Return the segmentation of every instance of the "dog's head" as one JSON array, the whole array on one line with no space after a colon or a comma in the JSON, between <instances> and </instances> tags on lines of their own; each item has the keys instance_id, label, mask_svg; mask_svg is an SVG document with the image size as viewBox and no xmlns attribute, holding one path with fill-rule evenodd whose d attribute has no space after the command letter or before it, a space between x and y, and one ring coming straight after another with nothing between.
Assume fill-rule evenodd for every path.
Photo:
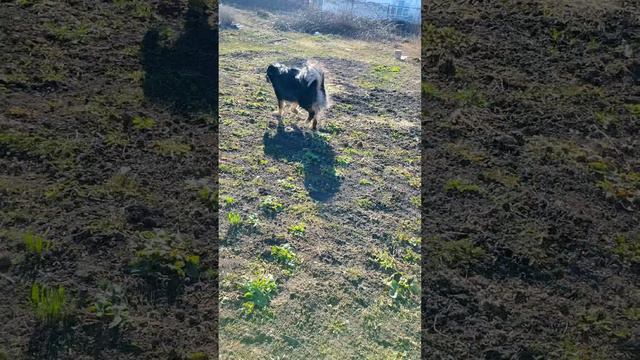
<instances>
[{"instance_id":1,"label":"dog's head","mask_svg":"<svg viewBox=\"0 0 640 360\"><path fill-rule=\"evenodd\" d=\"M266 74L266 78L267 82L272 82L274 78L286 71L286 67L284 65L277 63L268 66Z\"/></svg>"}]
</instances>

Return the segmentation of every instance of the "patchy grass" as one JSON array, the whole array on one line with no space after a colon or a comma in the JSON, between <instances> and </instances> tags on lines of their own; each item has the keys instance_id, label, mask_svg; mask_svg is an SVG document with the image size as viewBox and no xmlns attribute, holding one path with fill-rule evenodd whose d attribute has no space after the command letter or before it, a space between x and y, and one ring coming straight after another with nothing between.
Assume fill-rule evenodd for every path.
<instances>
[{"instance_id":1,"label":"patchy grass","mask_svg":"<svg viewBox=\"0 0 640 360\"><path fill-rule=\"evenodd\" d=\"M251 12L238 10L234 14L239 24L253 24L238 30L222 30L220 38L220 186L223 197L220 205L227 211L242 213L245 229L251 215L257 226L223 243L220 249L221 305L220 347L221 358L288 357L329 358L419 358L420 301L416 288L420 282L419 227L401 228L407 241L392 241L399 224L419 219L420 180L419 115L420 91L417 41L400 45L409 59L403 62L395 60L393 44L356 40L330 35L316 36L289 31L277 31L277 16L260 17ZM285 110L281 128L271 113L275 108L275 97L269 85L264 82L264 71L270 63L279 62L293 65L302 59L315 59L327 69L326 88L333 104L322 116L318 131L313 132L304 120L305 110L297 115ZM221 237L229 235L233 226L223 220L220 231Z\"/></svg>"},{"instance_id":2,"label":"patchy grass","mask_svg":"<svg viewBox=\"0 0 640 360\"><path fill-rule=\"evenodd\" d=\"M67 313L67 298L65 290L62 286L55 288L50 288L46 286L34 283L31 288L31 303L33 307L36 318L40 321L49 325L54 325L63 320Z\"/></svg>"}]
</instances>

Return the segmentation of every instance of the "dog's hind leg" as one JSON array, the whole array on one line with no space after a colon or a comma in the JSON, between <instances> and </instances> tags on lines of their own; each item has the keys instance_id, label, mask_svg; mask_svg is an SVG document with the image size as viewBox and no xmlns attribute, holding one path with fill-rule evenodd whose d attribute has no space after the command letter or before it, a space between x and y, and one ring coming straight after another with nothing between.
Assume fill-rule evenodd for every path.
<instances>
[{"instance_id":1,"label":"dog's hind leg","mask_svg":"<svg viewBox=\"0 0 640 360\"><path fill-rule=\"evenodd\" d=\"M280 117L282 117L282 115L284 108L284 102L283 100L279 100L278 103L278 110L273 112L273 114L277 114Z\"/></svg>"},{"instance_id":2,"label":"dog's hind leg","mask_svg":"<svg viewBox=\"0 0 640 360\"><path fill-rule=\"evenodd\" d=\"M315 111L311 110L310 112L309 110L309 115L307 119L307 121L309 121L313 120L312 127L313 130L316 130L317 124L317 114Z\"/></svg>"}]
</instances>

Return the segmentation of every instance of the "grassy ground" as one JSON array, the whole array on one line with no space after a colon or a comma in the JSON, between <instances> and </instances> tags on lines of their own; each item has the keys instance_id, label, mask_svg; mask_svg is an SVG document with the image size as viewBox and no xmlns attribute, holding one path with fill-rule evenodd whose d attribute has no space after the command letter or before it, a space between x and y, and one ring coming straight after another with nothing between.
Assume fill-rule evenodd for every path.
<instances>
[{"instance_id":1,"label":"grassy ground","mask_svg":"<svg viewBox=\"0 0 640 360\"><path fill-rule=\"evenodd\" d=\"M253 12L238 11L235 19L244 26L239 30L223 30L220 34L220 326L221 359L271 358L276 359L326 358L331 359L419 359L420 345L419 285L420 281L419 199L420 177L419 81L418 43L401 43L411 60L401 63L393 58L393 44L347 40L330 36L318 36L273 30L273 16L259 17ZM318 132L312 132L302 115L286 114L282 128L270 112L276 109L275 95L264 77L267 66L276 61L291 65L309 58L316 59L327 68L327 90L335 104L325 115Z\"/></svg>"},{"instance_id":2,"label":"grassy ground","mask_svg":"<svg viewBox=\"0 0 640 360\"><path fill-rule=\"evenodd\" d=\"M186 1L20 1L3 1L0 10L0 152L0 317L0 359L203 359L216 353L217 308L215 235L217 231L213 205L205 190L215 188L216 142L214 116L217 107L216 32L207 22L208 15L186 7Z\"/></svg>"},{"instance_id":3,"label":"grassy ground","mask_svg":"<svg viewBox=\"0 0 640 360\"><path fill-rule=\"evenodd\" d=\"M637 137L640 126L639 8L636 3L620 1L543 1L514 2L491 0L475 6L466 1L431 1L423 30L424 196L424 340L428 359L637 359L640 352L640 257L639 210L640 206L640 156Z\"/></svg>"}]
</instances>

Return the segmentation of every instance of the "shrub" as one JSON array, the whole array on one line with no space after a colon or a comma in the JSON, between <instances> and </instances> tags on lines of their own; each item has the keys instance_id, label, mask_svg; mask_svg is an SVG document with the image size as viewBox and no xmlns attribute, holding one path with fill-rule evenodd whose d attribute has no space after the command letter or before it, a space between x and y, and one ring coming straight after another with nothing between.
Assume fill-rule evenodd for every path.
<instances>
[{"instance_id":1,"label":"shrub","mask_svg":"<svg viewBox=\"0 0 640 360\"><path fill-rule=\"evenodd\" d=\"M323 34L330 34L353 38L369 40L380 39L387 39L396 37L397 29L397 24L390 21L372 19L345 14L337 14L329 12L320 12L316 10L304 10L297 13L293 16L283 18L277 21L275 25L278 30L285 31L294 31L312 34L316 32Z\"/></svg>"},{"instance_id":2,"label":"shrub","mask_svg":"<svg viewBox=\"0 0 640 360\"><path fill-rule=\"evenodd\" d=\"M268 1L260 0L225 0L226 3L231 4L240 7L256 9L258 8L276 10L286 10L297 9L301 8L304 4L304 2L297 0L272 0Z\"/></svg>"}]
</instances>

